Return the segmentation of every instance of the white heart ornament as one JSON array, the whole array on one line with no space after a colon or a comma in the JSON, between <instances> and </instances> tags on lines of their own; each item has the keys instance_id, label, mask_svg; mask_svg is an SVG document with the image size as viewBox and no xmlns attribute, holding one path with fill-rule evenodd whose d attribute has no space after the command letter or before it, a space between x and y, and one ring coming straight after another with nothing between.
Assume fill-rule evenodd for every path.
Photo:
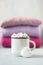
<instances>
[{"instance_id":1,"label":"white heart ornament","mask_svg":"<svg viewBox=\"0 0 43 65\"><path fill-rule=\"evenodd\" d=\"M24 47L21 52L21 56L26 57L31 57L32 56L32 52L30 48L26 47Z\"/></svg>"}]
</instances>

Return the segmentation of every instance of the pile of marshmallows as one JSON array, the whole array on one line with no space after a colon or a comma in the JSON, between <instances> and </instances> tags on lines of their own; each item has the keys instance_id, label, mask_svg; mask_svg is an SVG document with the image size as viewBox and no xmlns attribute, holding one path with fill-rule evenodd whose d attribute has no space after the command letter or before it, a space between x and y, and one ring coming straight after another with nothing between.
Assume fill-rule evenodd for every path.
<instances>
[{"instance_id":1,"label":"pile of marshmallows","mask_svg":"<svg viewBox=\"0 0 43 65\"><path fill-rule=\"evenodd\" d=\"M12 37L14 36L14 38L29 38L29 36L25 33L17 33L19 34L14 33Z\"/></svg>"}]
</instances>

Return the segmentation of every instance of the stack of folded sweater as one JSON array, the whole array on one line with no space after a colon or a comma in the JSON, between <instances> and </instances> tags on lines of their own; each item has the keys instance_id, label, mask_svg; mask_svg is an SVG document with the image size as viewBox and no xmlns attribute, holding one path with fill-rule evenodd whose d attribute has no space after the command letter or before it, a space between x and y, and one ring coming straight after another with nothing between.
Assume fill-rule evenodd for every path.
<instances>
[{"instance_id":1,"label":"stack of folded sweater","mask_svg":"<svg viewBox=\"0 0 43 65\"><path fill-rule=\"evenodd\" d=\"M2 41L2 46L4 47L8 47L6 48L11 47L11 35L14 33L20 33L18 32L27 33L29 35L31 40L35 41L36 45L36 48L39 48L41 45L41 31L40 27L41 21L36 19L31 19L25 18L21 18L17 17L19 18L15 17L9 20L3 21L0 26L1 27L0 32L2 35L2 37L0 41ZM32 42L30 45L31 49L33 46Z\"/></svg>"}]
</instances>

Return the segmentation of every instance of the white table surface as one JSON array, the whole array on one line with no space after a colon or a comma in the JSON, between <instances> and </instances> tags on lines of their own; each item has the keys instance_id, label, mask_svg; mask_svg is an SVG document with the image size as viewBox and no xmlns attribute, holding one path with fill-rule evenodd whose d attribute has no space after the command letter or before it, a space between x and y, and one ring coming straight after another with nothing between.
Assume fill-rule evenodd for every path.
<instances>
[{"instance_id":1,"label":"white table surface","mask_svg":"<svg viewBox=\"0 0 43 65\"><path fill-rule=\"evenodd\" d=\"M0 51L0 65L43 65L43 49L41 48L42 49L38 49L34 50L34 55L30 58L18 57L14 55L11 53L11 49L9 48L10 49L6 48L1 48Z\"/></svg>"}]
</instances>

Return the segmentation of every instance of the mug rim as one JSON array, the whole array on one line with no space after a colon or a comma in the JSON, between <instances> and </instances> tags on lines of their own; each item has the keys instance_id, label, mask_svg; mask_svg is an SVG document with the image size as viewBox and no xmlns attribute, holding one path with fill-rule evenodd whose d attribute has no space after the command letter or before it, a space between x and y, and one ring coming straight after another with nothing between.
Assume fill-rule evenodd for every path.
<instances>
[{"instance_id":1,"label":"mug rim","mask_svg":"<svg viewBox=\"0 0 43 65\"><path fill-rule=\"evenodd\" d=\"M30 38L24 37L10 37L13 39L28 39Z\"/></svg>"}]
</instances>

